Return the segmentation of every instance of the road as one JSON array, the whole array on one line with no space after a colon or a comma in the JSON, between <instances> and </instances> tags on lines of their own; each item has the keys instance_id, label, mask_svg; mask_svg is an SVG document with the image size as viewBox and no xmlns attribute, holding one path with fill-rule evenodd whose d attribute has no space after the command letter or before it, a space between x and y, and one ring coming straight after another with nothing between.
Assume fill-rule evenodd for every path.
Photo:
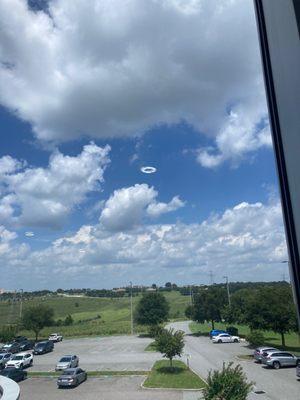
<instances>
[{"instance_id":1,"label":"road","mask_svg":"<svg viewBox=\"0 0 300 400\"><path fill-rule=\"evenodd\" d=\"M300 383L296 378L295 368L286 368L278 370L268 369L251 361L241 361L236 359L236 356L243 354L250 354L251 350L241 343L213 344L208 337L198 337L192 336L189 327L189 321L172 323L168 325L176 330L181 330L186 333L185 340L185 354L191 354L190 365L194 371L204 378L207 377L209 370L214 369L221 369L223 362L233 361L241 364L249 380L255 382L255 386L254 391L264 391L264 394L260 394L250 393L249 400L300 400Z\"/></svg>"},{"instance_id":2,"label":"road","mask_svg":"<svg viewBox=\"0 0 300 400\"><path fill-rule=\"evenodd\" d=\"M140 338L136 336L112 336L108 337L82 338L64 340L56 344L53 352L38 356L34 356L34 366L27 370L34 371L53 371L56 364L62 356L75 354L79 356L80 363L80 367L89 371L98 370L129 370L133 371L138 370L150 370L154 362L161 357L158 353L147 352L143 351L152 340L147 338Z\"/></svg>"}]
</instances>

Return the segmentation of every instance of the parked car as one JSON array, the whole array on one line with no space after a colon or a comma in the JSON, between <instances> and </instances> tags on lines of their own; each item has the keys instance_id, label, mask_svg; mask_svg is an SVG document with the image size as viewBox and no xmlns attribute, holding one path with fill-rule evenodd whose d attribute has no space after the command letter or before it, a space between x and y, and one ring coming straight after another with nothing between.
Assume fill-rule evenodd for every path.
<instances>
[{"instance_id":1,"label":"parked car","mask_svg":"<svg viewBox=\"0 0 300 400\"><path fill-rule=\"evenodd\" d=\"M79 360L78 356L74 355L66 355L62 357L57 364L55 370L57 371L61 370L65 370L69 368L74 368L78 367L79 361Z\"/></svg>"},{"instance_id":2,"label":"parked car","mask_svg":"<svg viewBox=\"0 0 300 400\"><path fill-rule=\"evenodd\" d=\"M0 370L0 375L4 376L13 380L17 382L24 380L27 376L27 372L21 369L17 368L6 368L1 371Z\"/></svg>"},{"instance_id":3,"label":"parked car","mask_svg":"<svg viewBox=\"0 0 300 400\"><path fill-rule=\"evenodd\" d=\"M62 375L58 378L57 382L58 388L65 387L70 387L70 386L74 387L85 381L87 378L87 373L83 370L80 368L69 368L64 371Z\"/></svg>"},{"instance_id":4,"label":"parked car","mask_svg":"<svg viewBox=\"0 0 300 400\"><path fill-rule=\"evenodd\" d=\"M63 336L58 333L54 333L50 335L48 339L49 341L58 342L63 340Z\"/></svg>"},{"instance_id":5,"label":"parked car","mask_svg":"<svg viewBox=\"0 0 300 400\"><path fill-rule=\"evenodd\" d=\"M21 369L25 367L31 366L33 363L33 355L30 353L19 353L19 354L12 356L12 357L6 364L6 368L19 368Z\"/></svg>"},{"instance_id":6,"label":"parked car","mask_svg":"<svg viewBox=\"0 0 300 400\"><path fill-rule=\"evenodd\" d=\"M12 353L0 353L0 369L6 368L5 367L6 363L11 359L12 355Z\"/></svg>"},{"instance_id":7,"label":"parked car","mask_svg":"<svg viewBox=\"0 0 300 400\"><path fill-rule=\"evenodd\" d=\"M263 347L259 347L255 349L253 354L254 358L257 362L261 363L262 358L263 354L263 353L267 353L273 351L279 351L278 349L270 347L265 346Z\"/></svg>"},{"instance_id":8,"label":"parked car","mask_svg":"<svg viewBox=\"0 0 300 400\"><path fill-rule=\"evenodd\" d=\"M268 352L264 352L262 358L262 363L270 367L273 367L274 369L278 369L285 366L294 366L294 367L299 363L300 359L296 356L291 353L284 351L280 351L276 351Z\"/></svg>"},{"instance_id":9,"label":"parked car","mask_svg":"<svg viewBox=\"0 0 300 400\"><path fill-rule=\"evenodd\" d=\"M227 333L227 332L223 330L213 329L215 330L211 330L209 333L210 338L211 338L220 334Z\"/></svg>"},{"instance_id":10,"label":"parked car","mask_svg":"<svg viewBox=\"0 0 300 400\"><path fill-rule=\"evenodd\" d=\"M226 333L223 333L212 337L212 342L215 343L228 343L239 342L240 340L241 339L237 336L232 336Z\"/></svg>"},{"instance_id":11,"label":"parked car","mask_svg":"<svg viewBox=\"0 0 300 400\"><path fill-rule=\"evenodd\" d=\"M54 346L53 342L49 341L44 341L36 343L33 350L33 354L38 355L53 351L54 347Z\"/></svg>"},{"instance_id":12,"label":"parked car","mask_svg":"<svg viewBox=\"0 0 300 400\"><path fill-rule=\"evenodd\" d=\"M20 351L20 347L19 343L15 342L11 342L13 343L8 343L4 345L1 349L1 352L18 353Z\"/></svg>"},{"instance_id":13,"label":"parked car","mask_svg":"<svg viewBox=\"0 0 300 400\"><path fill-rule=\"evenodd\" d=\"M34 347L34 341L26 339L26 340L19 342L20 350L21 351L23 352L28 350L32 350Z\"/></svg>"},{"instance_id":14,"label":"parked car","mask_svg":"<svg viewBox=\"0 0 300 400\"><path fill-rule=\"evenodd\" d=\"M20 343L28 340L28 338L24 336L16 336L13 341L14 342Z\"/></svg>"}]
</instances>

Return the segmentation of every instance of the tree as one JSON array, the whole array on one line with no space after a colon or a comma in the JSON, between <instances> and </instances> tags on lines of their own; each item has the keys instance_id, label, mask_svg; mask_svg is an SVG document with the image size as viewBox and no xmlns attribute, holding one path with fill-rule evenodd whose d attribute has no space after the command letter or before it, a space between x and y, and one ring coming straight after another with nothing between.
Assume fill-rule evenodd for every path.
<instances>
[{"instance_id":1,"label":"tree","mask_svg":"<svg viewBox=\"0 0 300 400\"><path fill-rule=\"evenodd\" d=\"M211 321L212 330L214 327L214 323L222 321L222 311L226 302L226 292L224 288L210 287L204 290L200 290L194 297L194 301L193 308L186 311L192 316L192 319L198 322L203 323L206 321Z\"/></svg>"},{"instance_id":2,"label":"tree","mask_svg":"<svg viewBox=\"0 0 300 400\"><path fill-rule=\"evenodd\" d=\"M157 350L163 354L163 357L170 359L170 366L172 369L172 361L175 356L181 356L183 351L184 345L184 332L180 331L176 331L175 333L173 329L166 330L164 328L155 341L155 346Z\"/></svg>"},{"instance_id":3,"label":"tree","mask_svg":"<svg viewBox=\"0 0 300 400\"><path fill-rule=\"evenodd\" d=\"M207 387L205 387L203 392L205 400L246 400L248 395L253 387L253 383L248 383L246 376L243 371L240 365L234 367L232 362L226 366L223 362L223 367L221 371L216 370L212 372L210 370L207 382Z\"/></svg>"},{"instance_id":4,"label":"tree","mask_svg":"<svg viewBox=\"0 0 300 400\"><path fill-rule=\"evenodd\" d=\"M73 320L72 316L71 316L69 313L65 319L64 323L67 327L68 326L72 325L74 321Z\"/></svg>"},{"instance_id":5,"label":"tree","mask_svg":"<svg viewBox=\"0 0 300 400\"><path fill-rule=\"evenodd\" d=\"M54 311L51 307L44 305L39 305L30 307L24 311L22 320L22 324L26 330L32 330L35 334L35 338L37 342L38 336L40 332L44 327L53 325L54 321L53 319L54 315Z\"/></svg>"},{"instance_id":6,"label":"tree","mask_svg":"<svg viewBox=\"0 0 300 400\"><path fill-rule=\"evenodd\" d=\"M169 311L169 305L165 297L162 293L158 292L151 292L144 294L137 305L135 312L135 320L137 324L151 326L160 324L168 319Z\"/></svg>"},{"instance_id":7,"label":"tree","mask_svg":"<svg viewBox=\"0 0 300 400\"><path fill-rule=\"evenodd\" d=\"M5 343L6 342L10 342L15 336L17 332L17 327L14 325L10 325L8 326L3 326L0 331L0 341Z\"/></svg>"}]
</instances>

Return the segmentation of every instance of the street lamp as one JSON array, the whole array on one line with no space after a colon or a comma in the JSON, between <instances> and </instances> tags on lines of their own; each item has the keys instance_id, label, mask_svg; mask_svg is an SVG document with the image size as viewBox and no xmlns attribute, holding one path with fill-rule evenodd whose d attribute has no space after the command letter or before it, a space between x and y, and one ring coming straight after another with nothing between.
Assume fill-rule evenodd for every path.
<instances>
[{"instance_id":1,"label":"street lamp","mask_svg":"<svg viewBox=\"0 0 300 400\"><path fill-rule=\"evenodd\" d=\"M20 320L22 319L22 315L23 303L23 289L20 289L20 307L19 314Z\"/></svg>"},{"instance_id":2,"label":"street lamp","mask_svg":"<svg viewBox=\"0 0 300 400\"><path fill-rule=\"evenodd\" d=\"M286 264L288 264L288 269L290 266L289 260L284 260L282 261L281 262L281 263ZM283 273L282 278L283 276L283 281L285 281L285 273Z\"/></svg>"},{"instance_id":3,"label":"street lamp","mask_svg":"<svg viewBox=\"0 0 300 400\"><path fill-rule=\"evenodd\" d=\"M231 305L231 299L230 294L229 283L228 276L223 276L223 277L226 281L227 290L228 300L229 308Z\"/></svg>"},{"instance_id":4,"label":"street lamp","mask_svg":"<svg viewBox=\"0 0 300 400\"><path fill-rule=\"evenodd\" d=\"M130 294L130 304L131 320L131 334L132 336L134 332L133 331L133 306L132 291L132 283L130 280L130 289L131 287Z\"/></svg>"}]
</instances>

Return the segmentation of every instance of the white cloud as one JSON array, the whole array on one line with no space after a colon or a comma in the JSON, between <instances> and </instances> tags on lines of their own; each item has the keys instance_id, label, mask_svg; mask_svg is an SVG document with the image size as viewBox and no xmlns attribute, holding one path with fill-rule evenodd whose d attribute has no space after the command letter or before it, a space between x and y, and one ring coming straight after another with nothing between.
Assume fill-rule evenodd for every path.
<instances>
[{"instance_id":1,"label":"white cloud","mask_svg":"<svg viewBox=\"0 0 300 400\"><path fill-rule=\"evenodd\" d=\"M231 111L223 126L217 135L214 148L203 148L198 150L197 161L204 167L213 168L228 160L235 164L239 163L242 158L251 153L263 147L271 147L272 145L271 136L268 123L267 121L261 121L261 126L257 125L260 117L262 117L261 111L257 109L255 104L255 108L254 112L258 115L252 116L249 107L245 110L241 108Z\"/></svg>"},{"instance_id":2,"label":"white cloud","mask_svg":"<svg viewBox=\"0 0 300 400\"><path fill-rule=\"evenodd\" d=\"M159 217L161 214L177 210L185 204L176 196L172 199L170 203L157 203L155 200L158 194L153 187L150 187L146 184L136 184L136 185L114 191L113 195L106 201L100 217L101 224L108 230L115 231L129 230L137 226L141 223L143 216L148 215L152 217Z\"/></svg>"},{"instance_id":3,"label":"white cloud","mask_svg":"<svg viewBox=\"0 0 300 400\"><path fill-rule=\"evenodd\" d=\"M162 123L173 124L186 120L201 132L217 138L216 151L219 157L204 150L199 155L199 161L205 166L215 165L227 159L253 151L269 142L268 135L263 140L252 128L266 116L266 110L253 5L252 0L167 0L163 1L151 0L92 0L88 2L77 0L56 0L49 3L50 16L42 12L34 12L28 9L26 0L1 0L0 5L1 24L0 55L0 103L31 123L37 137L43 140L65 141L83 136L102 138L132 136L140 135L151 127ZM230 108L237 111L238 121L233 121L225 112ZM230 150L232 143L239 145Z\"/></svg>"},{"instance_id":4,"label":"white cloud","mask_svg":"<svg viewBox=\"0 0 300 400\"><path fill-rule=\"evenodd\" d=\"M22 278L30 275L30 280L23 282L25 287L57 287L55 276L60 275L63 286L74 287L109 287L128 283L128 276L137 283L150 284L154 282L163 283L170 280L181 283L203 283L209 281L209 271L212 270L217 281L221 281L224 274L228 275L232 281L255 280L272 280L281 279L283 265L281 261L287 257L280 202L272 202L268 204L257 203L251 204L243 202L221 214L214 215L201 223L185 224L180 223L164 225L142 225L133 230L123 232L109 231L101 224L93 226L89 225L81 227L77 233L60 238L47 248L37 251L22 250L16 245L0 259L0 266L5 265L6 273L2 275L6 283L11 279L16 286L16 270L30 271L30 274L23 273ZM39 278L36 282L31 279L34 270Z\"/></svg>"},{"instance_id":5,"label":"white cloud","mask_svg":"<svg viewBox=\"0 0 300 400\"><path fill-rule=\"evenodd\" d=\"M161 203L163 202L153 203L149 204L147 208L147 214L152 217L158 217L162 214L174 211L184 206L185 203L177 196L176 196L168 203Z\"/></svg>"},{"instance_id":6,"label":"white cloud","mask_svg":"<svg viewBox=\"0 0 300 400\"><path fill-rule=\"evenodd\" d=\"M10 224L30 226L60 227L65 218L74 208L85 200L88 193L100 189L100 185L103 180L104 171L109 161L108 154L110 150L109 146L101 148L92 143L84 146L82 152L77 156L67 156L57 151L52 154L47 168L39 168L29 167L17 172L11 169L6 169L9 173L3 175L2 182L6 195L0 200L0 221ZM0 166L2 159L7 160L7 157L3 157L0 161ZM18 165L18 161L14 160L15 165Z\"/></svg>"}]
</instances>

